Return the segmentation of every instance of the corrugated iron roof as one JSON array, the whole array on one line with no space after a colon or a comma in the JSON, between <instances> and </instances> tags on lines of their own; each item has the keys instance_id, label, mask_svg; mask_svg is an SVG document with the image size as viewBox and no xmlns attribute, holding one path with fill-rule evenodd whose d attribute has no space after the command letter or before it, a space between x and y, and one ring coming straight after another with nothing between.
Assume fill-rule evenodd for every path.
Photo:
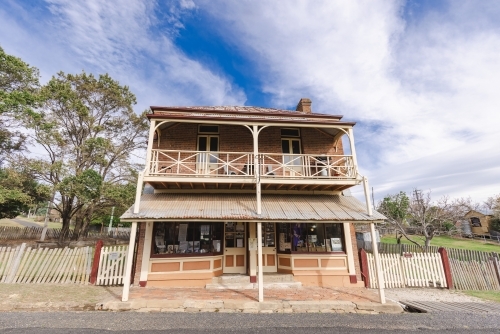
<instances>
[{"instance_id":1,"label":"corrugated iron roof","mask_svg":"<svg viewBox=\"0 0 500 334\"><path fill-rule=\"evenodd\" d=\"M310 113L300 111L292 110L288 110L272 108L267 108L251 106L150 106L151 110L156 111L169 110L176 111L174 110L185 111L214 111L218 112L222 111L227 112L259 113L288 114L299 114L310 115ZM337 115L314 113L316 115L322 115L330 117L343 117L339 115Z\"/></svg>"},{"instance_id":2,"label":"corrugated iron roof","mask_svg":"<svg viewBox=\"0 0 500 334\"><path fill-rule=\"evenodd\" d=\"M137 215L133 213L133 206L120 217L124 220L160 220L164 219L209 220L255 220L280 221L377 221L386 219L383 215L375 211L372 216L368 216L365 205L353 197L336 195L262 195L262 215L256 215L256 197L252 194L143 194L141 198L140 211Z\"/></svg>"}]
</instances>

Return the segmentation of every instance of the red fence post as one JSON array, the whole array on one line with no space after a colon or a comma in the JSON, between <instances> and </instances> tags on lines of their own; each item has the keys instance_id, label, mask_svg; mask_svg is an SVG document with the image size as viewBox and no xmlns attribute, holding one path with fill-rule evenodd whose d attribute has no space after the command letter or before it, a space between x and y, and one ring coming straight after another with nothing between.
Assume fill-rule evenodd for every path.
<instances>
[{"instance_id":1,"label":"red fence post","mask_svg":"<svg viewBox=\"0 0 500 334\"><path fill-rule=\"evenodd\" d=\"M361 273L366 287L368 288L370 285L369 271L367 255L366 251L362 248L361 248L359 252L361 264Z\"/></svg>"},{"instance_id":2,"label":"red fence post","mask_svg":"<svg viewBox=\"0 0 500 334\"><path fill-rule=\"evenodd\" d=\"M92 264L92 268L90 276L90 284L95 284L95 283L97 279L101 250L103 246L103 242L102 240L98 240L96 244L96 245L93 262Z\"/></svg>"},{"instance_id":3,"label":"red fence post","mask_svg":"<svg viewBox=\"0 0 500 334\"><path fill-rule=\"evenodd\" d=\"M443 265L446 280L448 289L453 289L453 283L451 269L449 260L446 249L442 247L441 246L438 250L439 254L440 253Z\"/></svg>"}]
</instances>

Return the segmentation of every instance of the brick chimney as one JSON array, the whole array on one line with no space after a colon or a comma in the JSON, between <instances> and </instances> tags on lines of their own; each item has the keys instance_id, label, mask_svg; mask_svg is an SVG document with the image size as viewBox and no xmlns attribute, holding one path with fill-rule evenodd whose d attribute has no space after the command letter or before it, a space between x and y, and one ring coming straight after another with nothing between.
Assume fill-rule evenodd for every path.
<instances>
[{"instance_id":1,"label":"brick chimney","mask_svg":"<svg viewBox=\"0 0 500 334\"><path fill-rule=\"evenodd\" d=\"M310 114L312 111L311 112L311 107L312 101L308 98L301 98L296 108L296 111L299 111Z\"/></svg>"}]
</instances>

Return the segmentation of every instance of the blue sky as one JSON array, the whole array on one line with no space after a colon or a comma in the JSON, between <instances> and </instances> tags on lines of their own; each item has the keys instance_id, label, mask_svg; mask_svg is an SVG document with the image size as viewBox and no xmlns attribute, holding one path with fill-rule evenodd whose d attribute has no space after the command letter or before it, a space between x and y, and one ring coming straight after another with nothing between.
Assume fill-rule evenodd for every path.
<instances>
[{"instance_id":1,"label":"blue sky","mask_svg":"<svg viewBox=\"0 0 500 334\"><path fill-rule=\"evenodd\" d=\"M131 0L119 5L105 0L50 0L22 1L0 0L0 44L8 53L16 55L40 69L43 82L59 71L75 73L83 70L97 74L106 72L133 90L139 100L135 110L141 111L151 105L248 105L293 109L301 97L312 98L314 112L342 114L346 120L356 121L355 136L361 172L369 178L377 199L400 190L410 191L415 187L432 191L433 196L468 197L481 201L500 192L499 106L500 102L500 1L390 1L293 1L241 0L237 1L195 0L161 1Z\"/></svg>"}]
</instances>

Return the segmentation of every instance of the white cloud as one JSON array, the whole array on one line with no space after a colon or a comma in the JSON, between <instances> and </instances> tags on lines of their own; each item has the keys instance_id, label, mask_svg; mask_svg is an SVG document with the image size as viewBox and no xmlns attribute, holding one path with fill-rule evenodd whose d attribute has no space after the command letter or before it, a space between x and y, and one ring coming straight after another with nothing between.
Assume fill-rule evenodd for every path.
<instances>
[{"instance_id":1,"label":"white cloud","mask_svg":"<svg viewBox=\"0 0 500 334\"><path fill-rule=\"evenodd\" d=\"M159 12L154 2L143 0L128 1L126 5L120 5L104 0L75 1L65 0L48 0L47 5L50 11L40 15L32 9L28 10L13 2L8 3L17 15L10 19L7 10L0 9L0 18L7 18L0 25L0 33L4 49L24 59L31 59L31 64L42 69L50 68L52 74L59 70L70 72L79 72L83 69L97 74L107 72L122 84L130 86L138 98L138 112L152 105L218 105L225 104L232 105L243 104L246 98L242 90L234 86L223 74L215 72L198 61L185 55L173 42L177 30L182 28L179 18L184 11L195 9L190 1L172 2L165 12ZM14 31L23 39L8 38L10 31ZM32 44L37 48L25 48Z\"/></svg>"},{"instance_id":2,"label":"white cloud","mask_svg":"<svg viewBox=\"0 0 500 334\"><path fill-rule=\"evenodd\" d=\"M345 114L345 119L361 121L356 130L359 160L364 172L371 178L375 187L392 192L415 187L432 188L437 196L446 192L452 196L466 196L473 193L483 199L500 187L500 177L494 177L493 168L500 165L500 157L491 144L500 142L498 128L500 117L498 112L500 79L500 34L497 21L500 11L498 2L449 2L439 10L431 8L415 21L406 22L403 15L404 1L315 1L313 6L309 1L278 2L260 1L225 2L214 7L213 1L202 1L197 4L221 24L220 35L238 47L256 63L264 90L272 94L278 107L292 107L301 96L313 98L313 111ZM460 172L464 161L474 161L470 170Z\"/></svg>"}]
</instances>

